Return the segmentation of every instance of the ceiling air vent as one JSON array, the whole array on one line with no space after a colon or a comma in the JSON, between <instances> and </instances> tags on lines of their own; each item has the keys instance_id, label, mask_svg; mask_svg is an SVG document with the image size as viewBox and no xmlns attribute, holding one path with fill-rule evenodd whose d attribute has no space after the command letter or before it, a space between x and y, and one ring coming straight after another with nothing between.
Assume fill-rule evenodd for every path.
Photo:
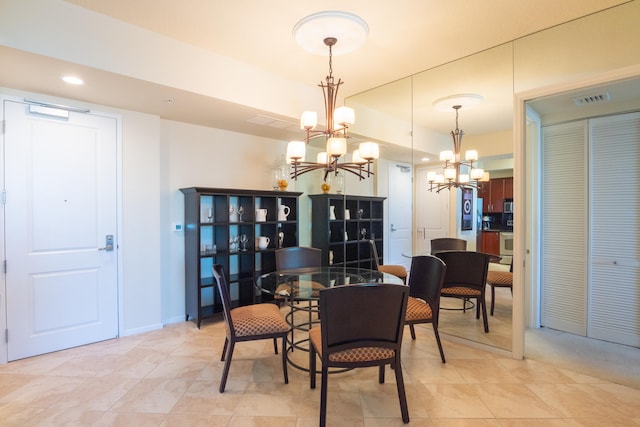
<instances>
[{"instance_id":1,"label":"ceiling air vent","mask_svg":"<svg viewBox=\"0 0 640 427\"><path fill-rule=\"evenodd\" d=\"M593 94L572 99L576 106L581 106L594 104L603 102L607 102L610 100L610 96L609 92L606 92L598 94Z\"/></svg>"}]
</instances>

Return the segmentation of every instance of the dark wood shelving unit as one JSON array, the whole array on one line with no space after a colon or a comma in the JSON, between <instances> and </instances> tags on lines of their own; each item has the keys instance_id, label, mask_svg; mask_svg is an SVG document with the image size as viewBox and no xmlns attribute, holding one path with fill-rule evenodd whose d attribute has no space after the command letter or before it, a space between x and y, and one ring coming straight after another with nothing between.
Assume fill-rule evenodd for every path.
<instances>
[{"instance_id":1,"label":"dark wood shelving unit","mask_svg":"<svg viewBox=\"0 0 640 427\"><path fill-rule=\"evenodd\" d=\"M203 318L210 317L222 312L222 305L213 279L212 266L216 263L224 266L233 306L243 306L270 299L256 291L255 280L261 274L275 270L275 251L279 245L279 232L285 234L281 247L298 246L299 196L303 193L291 192L228 189L199 187L180 188L185 200L185 308L186 320L194 320L199 328ZM278 205L287 205L290 210L286 220L278 220ZM257 239L260 235L270 237L268 248L258 249ZM266 221L256 221L256 209L267 209ZM239 240L235 246L231 238L245 234L248 238L244 246ZM241 219L237 212L239 206L244 209Z\"/></svg>"}]
</instances>

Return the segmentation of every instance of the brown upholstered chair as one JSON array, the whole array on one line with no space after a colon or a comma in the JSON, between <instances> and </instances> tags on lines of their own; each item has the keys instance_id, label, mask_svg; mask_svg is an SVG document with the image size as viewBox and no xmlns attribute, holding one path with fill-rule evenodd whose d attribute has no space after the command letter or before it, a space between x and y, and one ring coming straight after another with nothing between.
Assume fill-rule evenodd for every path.
<instances>
[{"instance_id":1,"label":"brown upholstered chair","mask_svg":"<svg viewBox=\"0 0 640 427\"><path fill-rule=\"evenodd\" d=\"M223 312L226 325L226 336L221 358L225 362L219 387L219 392L224 393L234 349L236 342L266 339L274 339L274 353L278 354L277 343L277 338L282 338L282 362L284 378L284 382L288 384L288 378L286 354L286 337L290 329L277 305L270 303L257 304L238 307L231 310L230 294L222 265L216 264L213 268L213 273L217 283L217 287L223 304Z\"/></svg>"},{"instance_id":2,"label":"brown upholstered chair","mask_svg":"<svg viewBox=\"0 0 640 427\"><path fill-rule=\"evenodd\" d=\"M409 423L409 417L401 365L401 345L409 290L406 285L378 284L366 284L348 285L320 290L320 313L321 325L313 328L309 334L311 343L309 356L310 378L311 389L316 387L316 359L318 354L322 362L321 385L320 426L326 426L326 417L329 367L350 368L379 366L379 382L384 383L385 365L391 365L394 369L403 423Z\"/></svg>"},{"instance_id":3,"label":"brown upholstered chair","mask_svg":"<svg viewBox=\"0 0 640 427\"><path fill-rule=\"evenodd\" d=\"M455 238L436 238L431 240L431 249L430 251L431 255L436 255L438 252L452 250L461 251L465 251L467 248L467 241L463 239Z\"/></svg>"},{"instance_id":4,"label":"brown upholstered chair","mask_svg":"<svg viewBox=\"0 0 640 427\"><path fill-rule=\"evenodd\" d=\"M434 332L442 362L446 364L446 361L438 331L439 308L440 302L440 295L445 275L446 267L445 263L440 259L434 256L414 256L412 260L409 279L409 295L405 320L405 324L409 325L412 339L416 340L414 325L421 323L431 323L433 327Z\"/></svg>"},{"instance_id":5,"label":"brown upholstered chair","mask_svg":"<svg viewBox=\"0 0 640 427\"><path fill-rule=\"evenodd\" d=\"M406 268L402 265L388 265L380 264L376 244L374 240L369 240L371 248L371 257L374 261L376 270L385 273L391 274L403 280L403 283L406 283L407 278L408 274Z\"/></svg>"},{"instance_id":6,"label":"brown upholstered chair","mask_svg":"<svg viewBox=\"0 0 640 427\"><path fill-rule=\"evenodd\" d=\"M491 288L491 298L490 313L493 317L494 313L495 299L495 287L508 288L511 290L511 294L513 294L513 261L509 271L496 271L492 270L488 271L487 278L487 283Z\"/></svg>"},{"instance_id":7,"label":"brown upholstered chair","mask_svg":"<svg viewBox=\"0 0 640 427\"><path fill-rule=\"evenodd\" d=\"M447 266L442 291L441 296L476 300L476 318L480 318L480 310L482 313L484 327L484 331L488 333L489 331L485 297L489 261L494 255L479 252L469 251L444 251L436 254L436 256L443 260Z\"/></svg>"}]
</instances>

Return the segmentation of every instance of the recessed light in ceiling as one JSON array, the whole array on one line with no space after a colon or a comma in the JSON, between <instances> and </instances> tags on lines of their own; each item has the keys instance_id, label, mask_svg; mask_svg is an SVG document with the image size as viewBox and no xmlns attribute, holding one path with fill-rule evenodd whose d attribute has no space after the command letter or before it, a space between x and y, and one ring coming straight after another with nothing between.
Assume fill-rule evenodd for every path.
<instances>
[{"instance_id":1,"label":"recessed light in ceiling","mask_svg":"<svg viewBox=\"0 0 640 427\"><path fill-rule=\"evenodd\" d=\"M68 76L62 76L62 80L67 83L69 84L76 85L80 85L84 84L84 81L78 77L74 76L66 75Z\"/></svg>"}]
</instances>

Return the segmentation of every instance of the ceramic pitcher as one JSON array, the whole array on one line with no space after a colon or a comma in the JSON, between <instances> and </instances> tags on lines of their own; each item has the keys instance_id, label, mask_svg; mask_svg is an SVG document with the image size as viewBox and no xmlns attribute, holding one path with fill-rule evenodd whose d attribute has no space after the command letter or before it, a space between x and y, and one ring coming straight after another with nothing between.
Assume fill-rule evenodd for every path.
<instances>
[{"instance_id":1,"label":"ceramic pitcher","mask_svg":"<svg viewBox=\"0 0 640 427\"><path fill-rule=\"evenodd\" d=\"M288 216L290 212L290 208L286 205L279 205L278 214L278 221L286 221Z\"/></svg>"},{"instance_id":2,"label":"ceramic pitcher","mask_svg":"<svg viewBox=\"0 0 640 427\"><path fill-rule=\"evenodd\" d=\"M256 209L256 214L255 218L256 222L265 222L267 217L267 209Z\"/></svg>"},{"instance_id":3,"label":"ceramic pitcher","mask_svg":"<svg viewBox=\"0 0 640 427\"><path fill-rule=\"evenodd\" d=\"M259 236L258 239L258 248L260 249L264 249L268 248L270 242L270 238L266 236Z\"/></svg>"}]
</instances>

